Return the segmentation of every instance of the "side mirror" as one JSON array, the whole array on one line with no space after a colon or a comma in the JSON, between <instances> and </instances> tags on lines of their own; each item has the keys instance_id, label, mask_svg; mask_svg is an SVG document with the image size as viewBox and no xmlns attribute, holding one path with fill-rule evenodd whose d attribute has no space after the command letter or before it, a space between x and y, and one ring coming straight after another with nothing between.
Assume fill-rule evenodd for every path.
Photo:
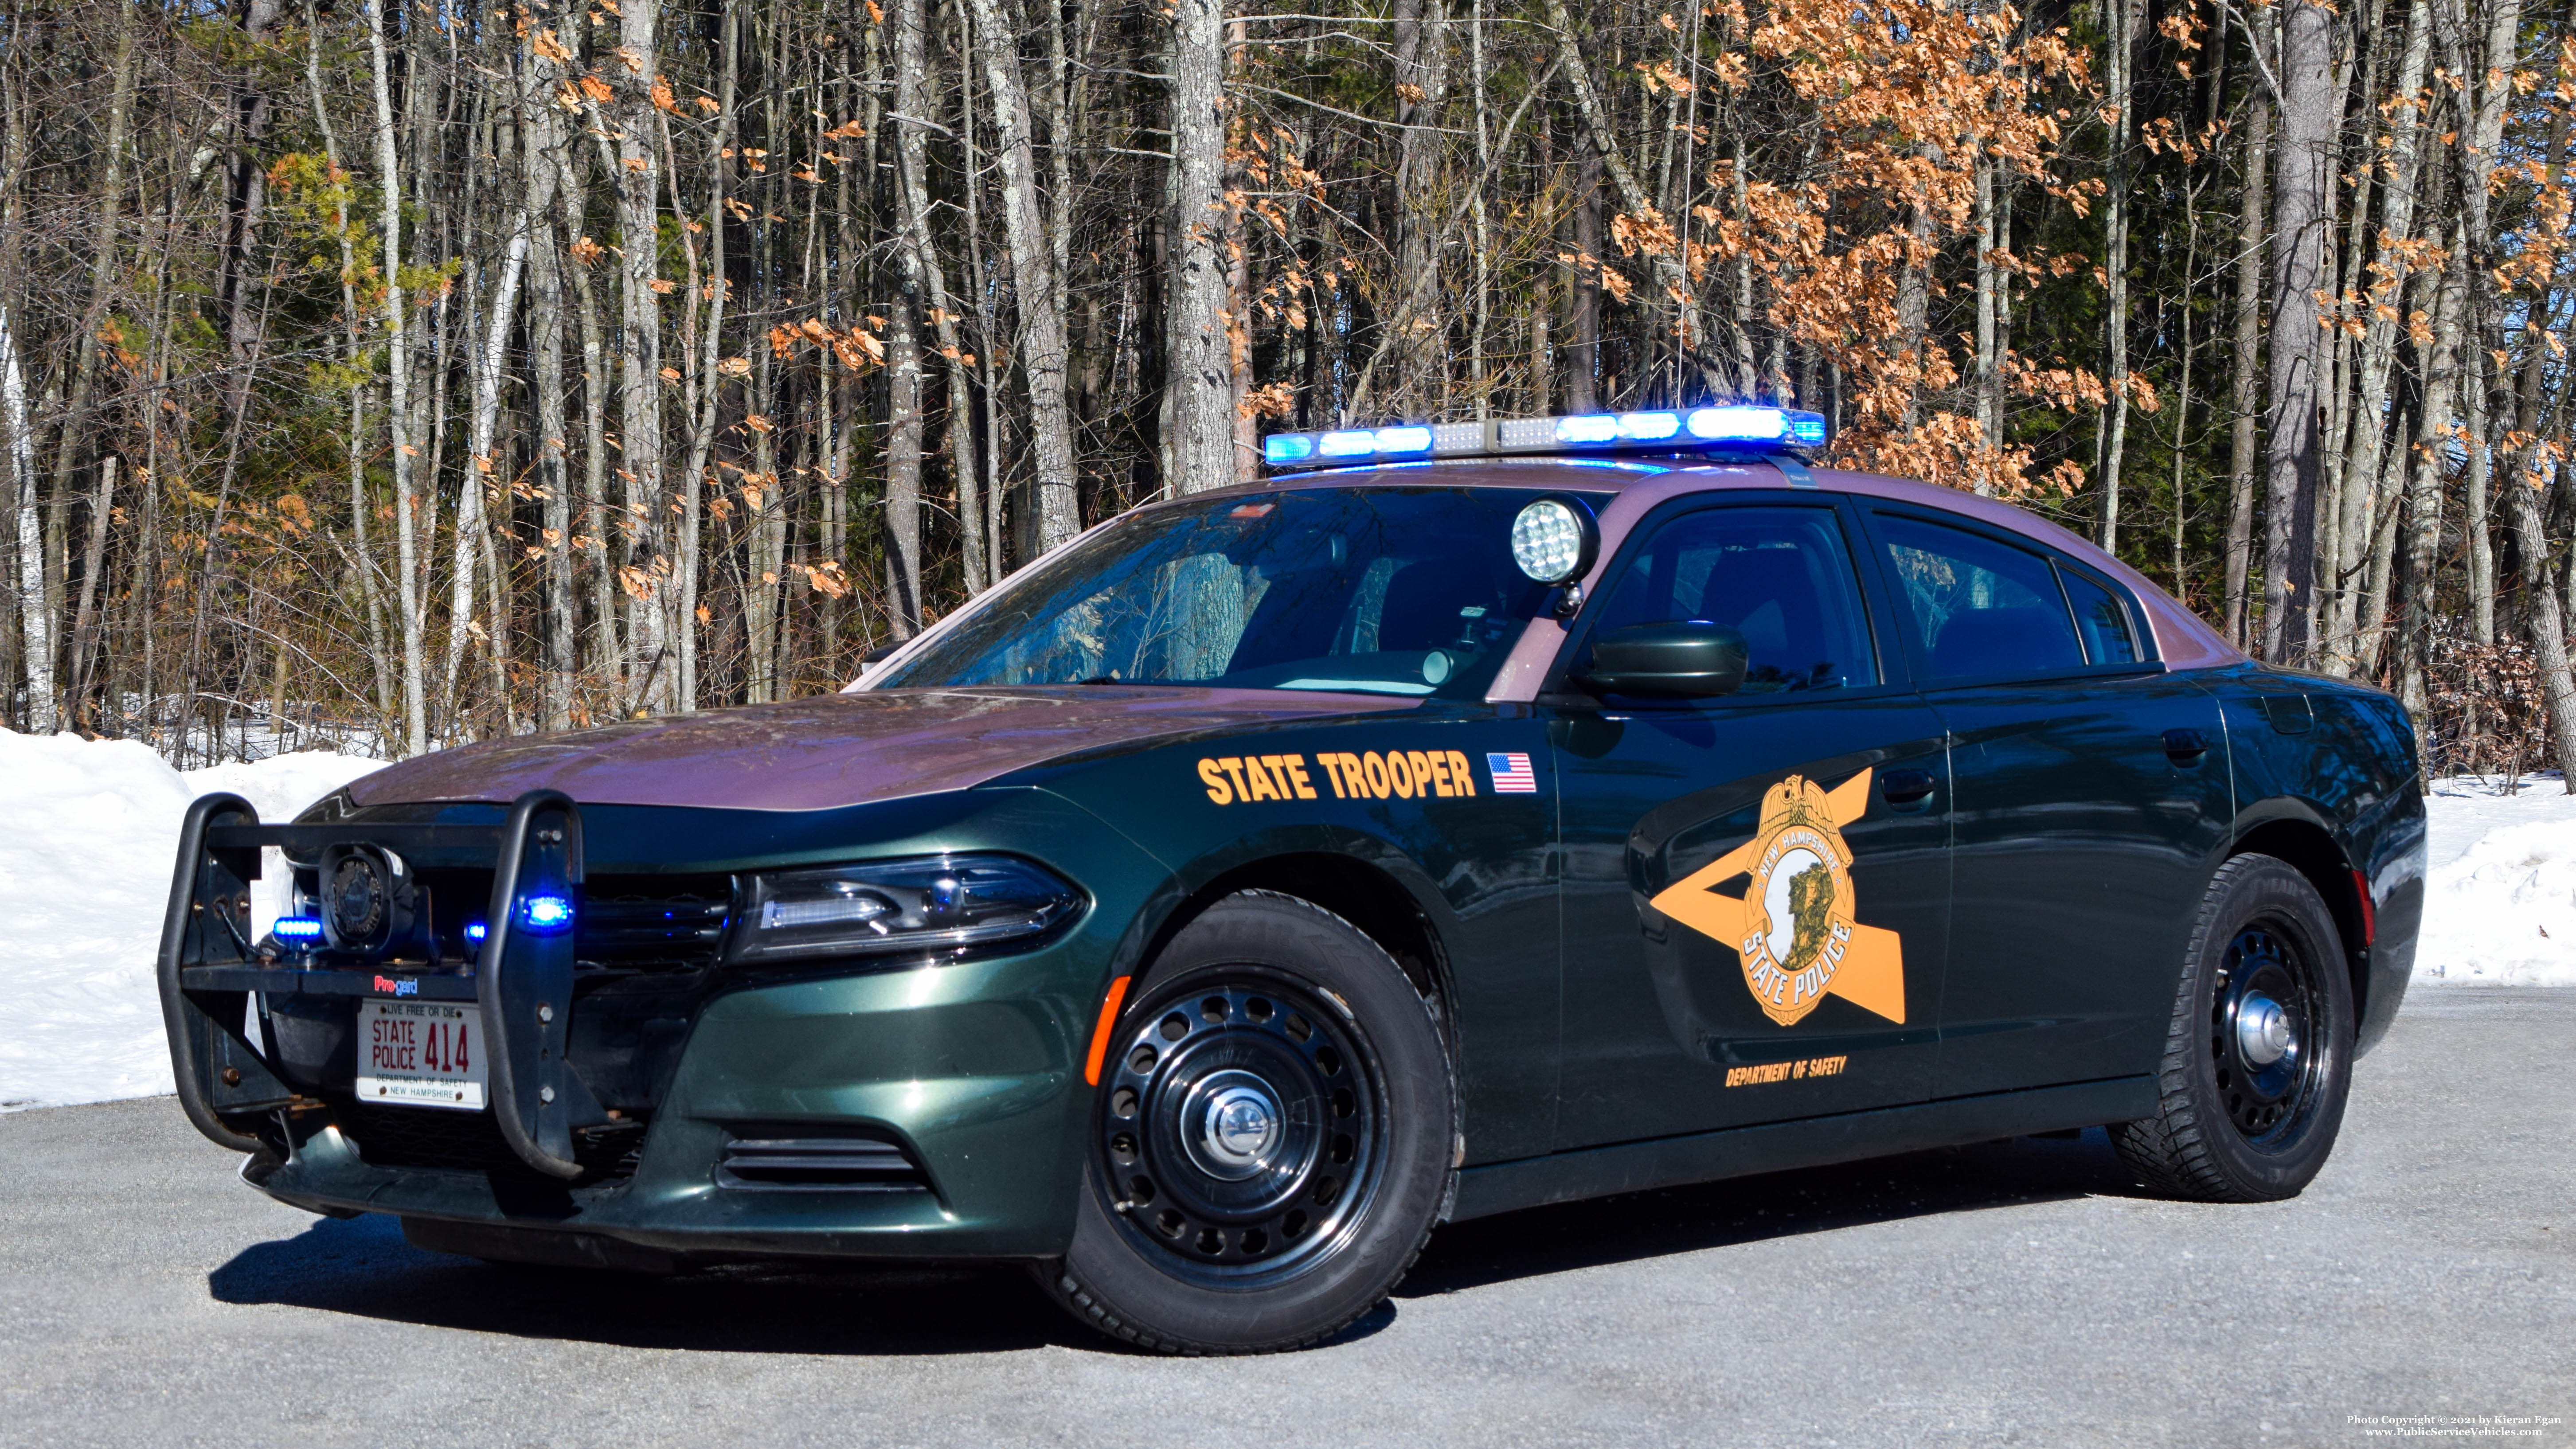
<instances>
[{"instance_id":1,"label":"side mirror","mask_svg":"<svg viewBox=\"0 0 2576 1449\"><path fill-rule=\"evenodd\" d=\"M1748 669L1749 651L1742 633L1734 627L1703 620L1629 625L1596 635L1591 668L1576 680L1594 693L1667 698L1699 698L1732 695L1742 686Z\"/></svg>"}]
</instances>

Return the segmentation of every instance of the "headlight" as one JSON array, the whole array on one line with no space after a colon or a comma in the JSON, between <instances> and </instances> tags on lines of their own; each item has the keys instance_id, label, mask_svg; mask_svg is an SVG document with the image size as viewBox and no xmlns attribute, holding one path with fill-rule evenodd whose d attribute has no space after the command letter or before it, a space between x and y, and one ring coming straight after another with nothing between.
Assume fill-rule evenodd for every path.
<instances>
[{"instance_id":1,"label":"headlight","mask_svg":"<svg viewBox=\"0 0 2576 1449\"><path fill-rule=\"evenodd\" d=\"M756 876L729 955L736 962L951 952L1046 934L1077 911L1083 899L1076 887L1028 862L1000 855L958 855L770 873Z\"/></svg>"}]
</instances>

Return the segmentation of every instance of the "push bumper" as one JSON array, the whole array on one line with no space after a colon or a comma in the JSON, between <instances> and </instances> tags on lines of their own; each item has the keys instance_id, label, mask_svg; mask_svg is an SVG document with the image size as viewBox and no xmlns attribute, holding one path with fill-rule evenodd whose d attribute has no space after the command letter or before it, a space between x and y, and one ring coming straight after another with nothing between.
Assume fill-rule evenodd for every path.
<instances>
[{"instance_id":1,"label":"push bumper","mask_svg":"<svg viewBox=\"0 0 2576 1449\"><path fill-rule=\"evenodd\" d=\"M1070 1238L1092 1091L1081 1072L1104 989L1144 948L1143 929L1177 892L1167 869L1092 814L1043 790L1009 789L936 797L862 819L734 819L707 830L592 820L591 850L626 863L669 841L676 869L748 870L862 854L1045 847L1056 861L1075 862L1091 905L1060 934L1017 954L890 970L743 978L696 1005L638 1145L612 1169L587 1156L574 1174L546 1168L499 1119L517 1103L525 1126L544 1127L539 1080L495 1078L491 1112L343 1103L302 1093L240 1028L246 1004L293 974L249 959L238 904L264 843L308 847L319 826L257 826L242 801L212 796L190 813L164 946L162 982L183 1106L209 1138L252 1155L243 1177L276 1200L324 1214L370 1213L679 1255L815 1255L878 1258L1042 1257L1062 1253ZM494 1032L488 1047L564 1071L556 1100L585 1098L578 1055L565 1068L560 1037ZM487 1021L512 1009L494 998L520 968L516 950L482 974L422 980L420 995L470 993ZM505 845L554 827L541 810L457 842L497 864L496 893L513 887ZM487 1160L466 1164L388 1152L369 1127L483 1143ZM868 1171L797 1171L800 1161L859 1161ZM354 822L331 833L385 839L400 829Z\"/></svg>"}]
</instances>

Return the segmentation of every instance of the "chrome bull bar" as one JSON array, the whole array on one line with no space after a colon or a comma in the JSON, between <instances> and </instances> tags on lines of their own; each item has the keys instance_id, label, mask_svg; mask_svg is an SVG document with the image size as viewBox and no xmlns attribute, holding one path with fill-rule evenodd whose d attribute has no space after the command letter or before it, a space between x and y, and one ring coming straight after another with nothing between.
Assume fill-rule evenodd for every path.
<instances>
[{"instance_id":1,"label":"chrome bull bar","mask_svg":"<svg viewBox=\"0 0 2576 1449\"><path fill-rule=\"evenodd\" d=\"M376 996L385 963L288 965L262 961L251 934L248 883L260 878L262 846L311 853L336 844L366 844L493 872L485 938L471 976L421 975L421 996L475 1001L482 1024L496 1125L511 1150L533 1170L565 1181L579 1178L572 1131L609 1120L567 1060L576 931L535 929L523 918L522 901L555 893L575 902L573 925L580 919L583 849L580 807L561 792L539 789L516 798L503 825L346 822L264 825L240 795L214 793L194 801L186 814L156 967L178 1096L188 1119L209 1139L234 1151L257 1152L264 1145L251 1129L267 1114L310 1104L243 1030L251 998L256 995Z\"/></svg>"}]
</instances>

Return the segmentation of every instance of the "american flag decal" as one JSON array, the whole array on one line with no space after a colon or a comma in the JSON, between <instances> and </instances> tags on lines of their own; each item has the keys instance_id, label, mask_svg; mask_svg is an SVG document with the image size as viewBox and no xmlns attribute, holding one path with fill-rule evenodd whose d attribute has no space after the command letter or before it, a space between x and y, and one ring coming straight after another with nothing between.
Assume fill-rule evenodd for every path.
<instances>
[{"instance_id":1,"label":"american flag decal","mask_svg":"<svg viewBox=\"0 0 2576 1449\"><path fill-rule=\"evenodd\" d=\"M1537 788L1530 758L1526 753L1488 753L1486 757L1494 793L1537 793Z\"/></svg>"}]
</instances>

